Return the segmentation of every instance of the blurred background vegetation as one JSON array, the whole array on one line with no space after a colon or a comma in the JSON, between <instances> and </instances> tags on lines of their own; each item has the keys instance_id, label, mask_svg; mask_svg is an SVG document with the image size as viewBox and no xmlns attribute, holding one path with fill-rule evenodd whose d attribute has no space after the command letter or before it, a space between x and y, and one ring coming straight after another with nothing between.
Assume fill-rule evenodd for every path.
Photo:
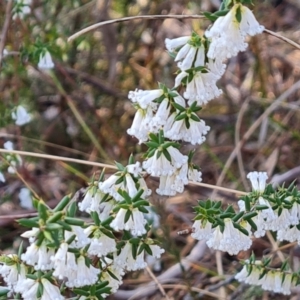
<instances>
[{"instance_id":1,"label":"blurred background vegetation","mask_svg":"<svg viewBox=\"0 0 300 300\"><path fill-rule=\"evenodd\" d=\"M81 29L98 22L127 16L171 14L199 14L203 11L214 11L218 9L219 1L155 0L54 0L50 1L32 0L31 13L22 18L12 20L7 34L5 47L11 54L3 59L0 77L0 111L1 115L0 148L6 140L14 141L16 149L109 163L115 160L125 164L131 152L139 159L145 148L125 133L131 124L135 111L127 97L128 91L136 89L155 89L159 81L172 88L177 67L164 48L164 40L190 34L192 30L202 34L211 22L203 19L195 20L137 20L105 26L84 35L68 44L68 37ZM274 101L300 79L300 51L267 33L249 39L249 49L229 61L226 73L218 84L224 94L204 107L200 115L211 128L205 143L196 149L195 162L201 169L204 183L216 184L228 158L247 130ZM220 185L242 190L249 190L249 186L245 180L245 174L253 170L267 171L270 177L284 173L300 165L300 116L299 101L300 91L290 94L280 106L265 119L250 138L245 139L239 155L240 161L234 160ZM18 173L47 203L57 203L66 193L73 193L85 185L89 177L100 169L76 164L50 161L26 157ZM168 267L188 253L194 243L192 239L176 235L177 231L191 226L193 216L191 207L196 205L196 199L207 199L211 194L211 190L192 186L183 194L161 202L155 193L152 200L161 216L162 230L158 234L167 250L163 266ZM300 42L300 5L299 0L255 1L255 14L260 23L266 27L296 41ZM17 193L24 184L14 174L0 185L0 214L7 215L24 212L18 205ZM217 274L214 258L209 252L206 260L187 277L189 286L196 283L202 287L209 285ZM21 230L13 220L0 221L1 249L13 247ZM33 121L21 128L8 123L11 109L19 104L25 105L33 115ZM41 45L49 50L55 63L54 77L37 69L38 57L35 53ZM224 263L228 274L233 273L235 257L226 257ZM0 1L0 27L4 25L6 2ZM223 193L216 195L227 203L237 201L234 196ZM195 295L191 298L185 298L188 293L182 290L173 299L198 299ZM148 183L154 190L157 185L156 179L148 179ZM132 278L144 280L139 272ZM185 144L184 152L194 148ZM298 173L289 182L299 177ZM204 280L201 284L199 278Z\"/></svg>"}]
</instances>

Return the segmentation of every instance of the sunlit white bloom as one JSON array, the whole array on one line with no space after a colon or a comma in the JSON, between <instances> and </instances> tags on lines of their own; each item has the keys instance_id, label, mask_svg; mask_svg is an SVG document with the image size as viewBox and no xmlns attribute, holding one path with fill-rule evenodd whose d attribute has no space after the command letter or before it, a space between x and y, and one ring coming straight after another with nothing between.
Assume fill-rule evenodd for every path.
<instances>
[{"instance_id":1,"label":"sunlit white bloom","mask_svg":"<svg viewBox=\"0 0 300 300\"><path fill-rule=\"evenodd\" d=\"M131 126L127 131L128 135L134 136L139 140L139 144L140 144L148 140L149 126L150 123L154 115L153 108L154 107L149 106L149 107L145 109L139 108L137 110Z\"/></svg>"},{"instance_id":2,"label":"sunlit white bloom","mask_svg":"<svg viewBox=\"0 0 300 300\"><path fill-rule=\"evenodd\" d=\"M291 225L298 225L300 221L300 205L296 202L294 202L291 209L289 210L290 214L290 219ZM286 198L285 200L287 200Z\"/></svg>"},{"instance_id":3,"label":"sunlit white bloom","mask_svg":"<svg viewBox=\"0 0 300 300\"><path fill-rule=\"evenodd\" d=\"M156 133L161 129L161 127L165 125L167 121L171 108L171 106L168 99L165 98L159 105L157 110L154 116L151 120L149 124L149 132Z\"/></svg>"},{"instance_id":4,"label":"sunlit white bloom","mask_svg":"<svg viewBox=\"0 0 300 300\"><path fill-rule=\"evenodd\" d=\"M32 228L32 229L21 234L21 237L28 238L30 242L30 243L34 242L34 241L36 237L39 232L39 228Z\"/></svg>"},{"instance_id":5,"label":"sunlit white bloom","mask_svg":"<svg viewBox=\"0 0 300 300\"><path fill-rule=\"evenodd\" d=\"M195 168L191 168L191 166L188 170L188 178L190 181L197 182L201 182L202 180L202 172Z\"/></svg>"},{"instance_id":6,"label":"sunlit white bloom","mask_svg":"<svg viewBox=\"0 0 300 300\"><path fill-rule=\"evenodd\" d=\"M279 229L277 232L277 240L280 241L287 241L292 242L290 243L297 241L299 244L300 242L300 233L299 229L295 226L291 227L290 229L290 227L283 229Z\"/></svg>"},{"instance_id":7,"label":"sunlit white bloom","mask_svg":"<svg viewBox=\"0 0 300 300\"><path fill-rule=\"evenodd\" d=\"M101 273L101 277L100 278L102 282L104 281L108 281L108 287L112 288L111 289L111 292L114 293L118 290L119 286L123 283L122 280L122 278L125 273L123 269L118 267L114 265L107 267L107 270L105 270ZM110 274L111 272L114 276L113 278ZM107 295L102 295L102 297L109 296Z\"/></svg>"},{"instance_id":8,"label":"sunlit white bloom","mask_svg":"<svg viewBox=\"0 0 300 300\"><path fill-rule=\"evenodd\" d=\"M42 284L44 289L43 288L43 293L41 299L42 300L63 300L66 298L62 296L58 287L54 285L48 280L46 278L42 278L41 281Z\"/></svg>"},{"instance_id":9,"label":"sunlit white bloom","mask_svg":"<svg viewBox=\"0 0 300 300\"><path fill-rule=\"evenodd\" d=\"M128 97L133 103L138 103L139 105L142 109L146 109L150 106L152 105L153 101L157 99L164 94L162 89L150 90L140 90L136 89L135 91L130 91Z\"/></svg>"},{"instance_id":10,"label":"sunlit white bloom","mask_svg":"<svg viewBox=\"0 0 300 300\"><path fill-rule=\"evenodd\" d=\"M73 278L76 274L78 268L75 255L74 253L68 252L68 247L70 246L66 243L64 242L60 244L60 246L55 255L52 256L51 259L53 263L53 270L54 268L53 276L57 277L59 279L69 278Z\"/></svg>"},{"instance_id":11,"label":"sunlit white bloom","mask_svg":"<svg viewBox=\"0 0 300 300\"><path fill-rule=\"evenodd\" d=\"M277 271L270 271L263 277L262 282L262 286L261 284L262 289L275 292L276 293L281 293L283 292L282 285L282 280L283 280L282 276L283 276L281 272ZM285 293L288 292L285 288Z\"/></svg>"},{"instance_id":12,"label":"sunlit white bloom","mask_svg":"<svg viewBox=\"0 0 300 300\"><path fill-rule=\"evenodd\" d=\"M278 230L288 228L291 224L291 220L289 210L285 208L283 208L281 212L280 216L279 216L277 211L274 212L276 217L276 218L270 221L266 221L265 226L265 227L267 230L278 231Z\"/></svg>"},{"instance_id":13,"label":"sunlit white bloom","mask_svg":"<svg viewBox=\"0 0 300 300\"><path fill-rule=\"evenodd\" d=\"M222 76L225 72L226 68L226 64L225 64L219 59L209 59L207 66L208 70L214 74L219 78L223 77Z\"/></svg>"},{"instance_id":14,"label":"sunlit white bloom","mask_svg":"<svg viewBox=\"0 0 300 300\"><path fill-rule=\"evenodd\" d=\"M25 279L26 277L25 265L20 263L19 268L17 264L7 264L7 265L3 263L3 265L0 265L0 274L10 290L15 288L18 283L19 282ZM14 259L18 260L18 257L15 255L8 255L13 261Z\"/></svg>"},{"instance_id":15,"label":"sunlit white bloom","mask_svg":"<svg viewBox=\"0 0 300 300\"><path fill-rule=\"evenodd\" d=\"M176 58L175 56L175 61L178 62L178 67L182 70L186 70L192 68L190 67L195 67L204 66L205 64L205 49L203 45L199 47L195 47L189 44L185 44L178 52Z\"/></svg>"},{"instance_id":16,"label":"sunlit white bloom","mask_svg":"<svg viewBox=\"0 0 300 300\"><path fill-rule=\"evenodd\" d=\"M54 64L52 60L51 54L47 51L45 53L41 53L40 56L38 64L38 68L41 70L47 70L52 69L54 68Z\"/></svg>"},{"instance_id":17,"label":"sunlit white bloom","mask_svg":"<svg viewBox=\"0 0 300 300\"><path fill-rule=\"evenodd\" d=\"M187 128L185 119L179 120L175 120L174 113L168 120L167 122L167 126L165 126L164 131L164 136L172 140L182 140L191 143L192 145L201 144L207 139L203 136L210 130L210 127L206 125L204 121L199 119L199 123L190 118L189 121L189 128ZM173 119L169 120L171 117Z\"/></svg>"},{"instance_id":18,"label":"sunlit white bloom","mask_svg":"<svg viewBox=\"0 0 300 300\"><path fill-rule=\"evenodd\" d=\"M20 205L23 208L32 209L33 207L32 199L30 190L27 188L21 188L19 195Z\"/></svg>"},{"instance_id":19,"label":"sunlit white bloom","mask_svg":"<svg viewBox=\"0 0 300 300\"><path fill-rule=\"evenodd\" d=\"M89 267L85 264L85 258L81 255L77 260L78 269L68 276L69 281L65 285L71 288L74 287L80 287L88 285L92 285L96 283L98 279L98 275L100 272L100 270L94 267L90 264Z\"/></svg>"},{"instance_id":20,"label":"sunlit white bloom","mask_svg":"<svg viewBox=\"0 0 300 300\"><path fill-rule=\"evenodd\" d=\"M173 174L176 170L177 169L187 162L188 158L187 156L181 154L178 149L177 149L172 146L169 147L165 150L168 151L171 157L171 163L162 152L160 156L158 150L155 151L154 155L143 162L143 167L147 172L153 176L169 176Z\"/></svg>"},{"instance_id":21,"label":"sunlit white bloom","mask_svg":"<svg viewBox=\"0 0 300 300\"><path fill-rule=\"evenodd\" d=\"M195 71L192 80L186 83L186 90L184 93L184 97L189 100L188 103L190 106L195 100L199 106L203 105L207 103L211 100L221 95L223 91L217 87L216 82L219 78L219 77L211 72L204 73L200 71ZM185 81L188 76L188 73L184 71L179 73L175 79L175 86L179 86L184 79Z\"/></svg>"},{"instance_id":22,"label":"sunlit white bloom","mask_svg":"<svg viewBox=\"0 0 300 300\"><path fill-rule=\"evenodd\" d=\"M252 267L251 273L249 273L249 270L247 264L245 264L240 272L235 275L235 279L239 281L240 282L244 282L251 285L261 285L262 280L260 279L261 273L259 269L259 268L254 265Z\"/></svg>"},{"instance_id":23,"label":"sunlit white bloom","mask_svg":"<svg viewBox=\"0 0 300 300\"><path fill-rule=\"evenodd\" d=\"M22 165L22 160L20 156L21 155L14 154L12 155L6 155L6 159L10 164L10 165L7 170L9 173L14 174L15 174L16 171L15 170L18 166ZM14 150L13 143L10 141L8 141L4 143L4 149L9 150Z\"/></svg>"},{"instance_id":24,"label":"sunlit white bloom","mask_svg":"<svg viewBox=\"0 0 300 300\"><path fill-rule=\"evenodd\" d=\"M135 162L137 163L127 165L126 168L128 172L129 173L133 175L135 177L136 177L140 176L142 171L141 164L140 162Z\"/></svg>"},{"instance_id":25,"label":"sunlit white bloom","mask_svg":"<svg viewBox=\"0 0 300 300\"><path fill-rule=\"evenodd\" d=\"M205 221L201 220L196 220L193 225L193 232L191 235L194 239L201 240L207 240L211 237L213 232L212 225L211 223L206 220Z\"/></svg>"},{"instance_id":26,"label":"sunlit white bloom","mask_svg":"<svg viewBox=\"0 0 300 300\"><path fill-rule=\"evenodd\" d=\"M22 295L23 299L31 299L36 300L37 298L37 293L39 285L39 282L29 278L26 279L21 281L20 284L18 284L15 290Z\"/></svg>"},{"instance_id":27,"label":"sunlit white bloom","mask_svg":"<svg viewBox=\"0 0 300 300\"><path fill-rule=\"evenodd\" d=\"M0 181L4 183L6 180L2 172L0 172Z\"/></svg>"},{"instance_id":28,"label":"sunlit white bloom","mask_svg":"<svg viewBox=\"0 0 300 300\"><path fill-rule=\"evenodd\" d=\"M72 247L76 248L80 248L84 247L89 244L90 240L86 235L83 228L79 226L71 225L72 230L71 232L67 231L65 231L65 238L66 240L75 234L75 240L69 245Z\"/></svg>"},{"instance_id":29,"label":"sunlit white bloom","mask_svg":"<svg viewBox=\"0 0 300 300\"><path fill-rule=\"evenodd\" d=\"M21 19L23 19L26 15L30 14L31 10L30 6L32 2L32 0L17 0L17 5L15 6L19 8L13 12L13 18L14 20L18 18Z\"/></svg>"},{"instance_id":30,"label":"sunlit white bloom","mask_svg":"<svg viewBox=\"0 0 300 300\"><path fill-rule=\"evenodd\" d=\"M99 257L104 256L115 251L116 251L116 244L115 240L111 238L104 234L101 234L101 236L96 238L92 238L91 241L91 243L88 249L88 254L93 255L95 255Z\"/></svg>"},{"instance_id":31,"label":"sunlit white bloom","mask_svg":"<svg viewBox=\"0 0 300 300\"><path fill-rule=\"evenodd\" d=\"M177 49L185 45L190 40L191 36L183 36L185 37L181 37L173 39L165 39L165 44L168 51L173 52Z\"/></svg>"},{"instance_id":32,"label":"sunlit white bloom","mask_svg":"<svg viewBox=\"0 0 300 300\"><path fill-rule=\"evenodd\" d=\"M37 246L34 242L27 248L26 252L21 255L21 259L29 265L30 265L34 266L35 270L50 270L53 266L52 262L50 258L54 255L54 251L55 250L47 248L43 243L41 246Z\"/></svg>"},{"instance_id":33,"label":"sunlit white bloom","mask_svg":"<svg viewBox=\"0 0 300 300\"><path fill-rule=\"evenodd\" d=\"M134 271L136 270L145 268L147 265L144 259L145 255L145 251L142 251L134 260L132 253L132 244L128 242L127 242L124 247L121 251L119 255L115 257L115 263L120 267L125 269L129 271L131 270ZM156 245L149 245L150 248L152 252L152 256L156 258L160 258L162 253L165 251L158 246Z\"/></svg>"},{"instance_id":34,"label":"sunlit white bloom","mask_svg":"<svg viewBox=\"0 0 300 300\"><path fill-rule=\"evenodd\" d=\"M264 192L266 185L266 181L268 177L267 173L265 172L255 172L257 171L248 173L247 177L251 182L253 191Z\"/></svg>"},{"instance_id":35,"label":"sunlit white bloom","mask_svg":"<svg viewBox=\"0 0 300 300\"><path fill-rule=\"evenodd\" d=\"M246 35L254 36L263 32L264 28L263 26L259 25L253 14L247 7L242 5L238 3L232 7L232 9L228 12L226 16L220 17L215 21L211 28L206 31L205 36L212 39L207 56L214 59L217 58L221 60L235 56L240 51L244 51L248 45L245 41ZM237 10L240 10L241 17L241 21L239 22L236 16L238 15Z\"/></svg>"},{"instance_id":36,"label":"sunlit white bloom","mask_svg":"<svg viewBox=\"0 0 300 300\"><path fill-rule=\"evenodd\" d=\"M111 222L110 227L117 231L124 230L131 231L132 234L138 236L142 235L146 233L146 231L145 227L146 221L142 212L141 212L136 208L132 209L131 214L128 220L125 223L125 218L127 211L126 209L121 208L118 212L114 220Z\"/></svg>"},{"instance_id":37,"label":"sunlit white bloom","mask_svg":"<svg viewBox=\"0 0 300 300\"><path fill-rule=\"evenodd\" d=\"M228 252L231 255L235 255L242 251L249 249L252 244L250 233L250 226L248 223L244 224L244 228L248 231L249 235L246 235L234 227L231 219L227 218L229 219L224 219L225 227L223 233L221 231L219 226L217 226L213 233L206 243L209 247L214 249Z\"/></svg>"},{"instance_id":38,"label":"sunlit white bloom","mask_svg":"<svg viewBox=\"0 0 300 300\"><path fill-rule=\"evenodd\" d=\"M21 126L26 124L30 122L31 120L31 116L26 110L23 106L19 105L20 106L17 106L16 110L12 112L12 119L15 120L16 125Z\"/></svg>"}]
</instances>

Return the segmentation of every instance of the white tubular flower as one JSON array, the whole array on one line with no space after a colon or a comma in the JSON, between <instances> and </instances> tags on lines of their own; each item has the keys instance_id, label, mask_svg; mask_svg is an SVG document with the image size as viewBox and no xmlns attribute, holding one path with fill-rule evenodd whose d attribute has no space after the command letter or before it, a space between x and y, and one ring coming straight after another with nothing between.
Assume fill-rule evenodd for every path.
<instances>
[{"instance_id":1,"label":"white tubular flower","mask_svg":"<svg viewBox=\"0 0 300 300\"><path fill-rule=\"evenodd\" d=\"M18 196L20 201L20 205L22 208L31 209L33 208L31 193L29 189L27 188L21 188L20 192Z\"/></svg>"},{"instance_id":2,"label":"white tubular flower","mask_svg":"<svg viewBox=\"0 0 300 300\"><path fill-rule=\"evenodd\" d=\"M34 266L35 271L36 270L48 270L52 269L53 265L51 259L50 260L51 257L54 253L53 249L47 249L47 247L43 244L39 247L34 243L27 247L27 248L26 252L21 255L21 259L29 265Z\"/></svg>"},{"instance_id":3,"label":"white tubular flower","mask_svg":"<svg viewBox=\"0 0 300 300\"><path fill-rule=\"evenodd\" d=\"M201 120L197 122L191 119L189 119L190 127L188 128L187 129L185 119L180 120L176 121L175 120L174 114L172 114L168 120L168 124L166 128L165 126L164 132L164 136L172 140L182 140L191 143L192 145L201 144L207 139L203 135L207 134L210 129L210 127L205 125L205 121Z\"/></svg>"},{"instance_id":4,"label":"white tubular flower","mask_svg":"<svg viewBox=\"0 0 300 300\"><path fill-rule=\"evenodd\" d=\"M116 231L125 230L123 229L130 231L134 235L140 236L146 233L146 231L145 227L146 221L142 212L141 212L136 208L132 209L131 214L131 215L125 224L125 218L127 211L126 209L121 208L118 212L114 220L111 222L110 227L114 229Z\"/></svg>"},{"instance_id":5,"label":"white tubular flower","mask_svg":"<svg viewBox=\"0 0 300 300\"><path fill-rule=\"evenodd\" d=\"M65 231L65 235L66 239L75 234L76 236L75 240L71 243L70 247L80 248L84 247L90 243L90 240L86 235L83 228L79 226L71 225L72 231L72 232Z\"/></svg>"},{"instance_id":6,"label":"white tubular flower","mask_svg":"<svg viewBox=\"0 0 300 300\"><path fill-rule=\"evenodd\" d=\"M226 16L218 18L210 29L206 31L205 36L212 39L212 41L207 56L214 59L217 58L223 60L231 57L236 55L240 51L244 51L248 45L245 41L246 34L251 36L262 33L264 29L256 20L252 12L246 7L240 4L235 4ZM241 16L241 22L238 21L236 17L237 15L237 10L240 10Z\"/></svg>"},{"instance_id":7,"label":"white tubular flower","mask_svg":"<svg viewBox=\"0 0 300 300\"><path fill-rule=\"evenodd\" d=\"M114 293L118 290L119 286L123 283L122 280L123 275L125 274L124 270L114 265L107 268L116 278L112 277L106 270L101 273L101 277L100 278L102 282L104 281L108 281L108 287L112 288L111 289L111 292ZM109 296L107 295L101 295L104 297Z\"/></svg>"},{"instance_id":8,"label":"white tubular flower","mask_svg":"<svg viewBox=\"0 0 300 300\"><path fill-rule=\"evenodd\" d=\"M247 177L251 182L253 191L257 191L261 193L264 192L266 185L266 181L268 177L268 176L266 172L255 172L257 171L248 173Z\"/></svg>"},{"instance_id":9,"label":"white tubular flower","mask_svg":"<svg viewBox=\"0 0 300 300\"><path fill-rule=\"evenodd\" d=\"M16 290L17 293L21 293L24 300L25 299L31 299L36 300L37 298L37 293L39 285L39 282L32 279L27 278L27 279L21 281L20 284L17 285Z\"/></svg>"},{"instance_id":10,"label":"white tubular flower","mask_svg":"<svg viewBox=\"0 0 300 300\"><path fill-rule=\"evenodd\" d=\"M143 162L143 167L147 172L153 176L170 176L175 173L175 171L188 161L188 157L184 155L181 154L178 149L177 149L172 146L171 146L166 149L169 153L171 157L171 162L165 157L163 153L158 157L158 150L155 151L154 155Z\"/></svg>"},{"instance_id":11,"label":"white tubular flower","mask_svg":"<svg viewBox=\"0 0 300 300\"><path fill-rule=\"evenodd\" d=\"M214 74L219 78L223 77L222 76L225 72L226 68L226 64L222 63L223 62L219 59L214 59L216 60L209 59L208 64L207 62L207 67L209 71L210 71Z\"/></svg>"},{"instance_id":12,"label":"white tubular flower","mask_svg":"<svg viewBox=\"0 0 300 300\"><path fill-rule=\"evenodd\" d=\"M168 99L165 98L159 105L154 117L152 119L149 124L149 132L156 133L161 129L161 127L165 125L169 116L171 108L171 106Z\"/></svg>"},{"instance_id":13,"label":"white tubular flower","mask_svg":"<svg viewBox=\"0 0 300 300\"><path fill-rule=\"evenodd\" d=\"M197 170L196 168L189 168L188 171L188 178L190 181L197 182L201 182L202 180L202 172Z\"/></svg>"},{"instance_id":14,"label":"white tubular flower","mask_svg":"<svg viewBox=\"0 0 300 300\"><path fill-rule=\"evenodd\" d=\"M153 101L163 95L163 91L162 89L148 90L140 90L136 89L135 91L130 91L128 97L133 103L138 103L139 105L142 109L146 109L150 106L153 105ZM155 104L154 104L155 106L157 105Z\"/></svg>"},{"instance_id":15,"label":"white tubular flower","mask_svg":"<svg viewBox=\"0 0 300 300\"><path fill-rule=\"evenodd\" d=\"M0 181L4 183L5 181L6 183L6 180L3 173L1 171L0 173Z\"/></svg>"},{"instance_id":16,"label":"white tubular flower","mask_svg":"<svg viewBox=\"0 0 300 300\"><path fill-rule=\"evenodd\" d=\"M265 222L271 222L277 219L277 216L273 210L268 200L263 199L265 198L259 197L258 201L259 205L264 205L268 207L269 208L260 211L262 218L263 218L267 221Z\"/></svg>"},{"instance_id":17,"label":"white tubular flower","mask_svg":"<svg viewBox=\"0 0 300 300\"><path fill-rule=\"evenodd\" d=\"M6 158L10 165L7 170L9 173L14 174L16 173L15 168L22 165L22 160L20 156L16 154L12 155L7 155ZM10 141L8 141L4 143L4 149L10 150L14 150L13 143Z\"/></svg>"},{"instance_id":18,"label":"white tubular flower","mask_svg":"<svg viewBox=\"0 0 300 300\"><path fill-rule=\"evenodd\" d=\"M88 254L91 255L95 255L99 257L104 256L115 251L116 251L116 244L115 240L111 238L104 234L101 234L101 236L96 238L92 238L91 241L91 243L88 250Z\"/></svg>"},{"instance_id":19,"label":"white tubular flower","mask_svg":"<svg viewBox=\"0 0 300 300\"><path fill-rule=\"evenodd\" d=\"M38 64L38 68L41 70L49 70L54 68L54 64L52 60L51 54L47 51L44 53L40 54L40 56Z\"/></svg>"},{"instance_id":20,"label":"white tubular flower","mask_svg":"<svg viewBox=\"0 0 300 300\"><path fill-rule=\"evenodd\" d=\"M213 232L212 225L211 223L206 220L205 221L201 220L196 220L193 225L193 232L191 235L194 239L201 240L207 240L211 238Z\"/></svg>"},{"instance_id":21,"label":"white tubular flower","mask_svg":"<svg viewBox=\"0 0 300 300\"><path fill-rule=\"evenodd\" d=\"M259 268L253 265L251 273L249 274L247 266L247 264L245 264L240 272L235 275L235 279L239 281L240 282L244 282L251 285L261 285L262 280L260 279L259 278L261 274L261 273L259 270Z\"/></svg>"},{"instance_id":22,"label":"white tubular flower","mask_svg":"<svg viewBox=\"0 0 300 300\"><path fill-rule=\"evenodd\" d=\"M289 210L285 208L283 208L281 213L279 217L277 212L275 212L275 214L276 218L270 221L266 221L265 224L265 229L268 230L277 231L281 229L285 229L288 228L291 224L291 220Z\"/></svg>"},{"instance_id":23,"label":"white tubular flower","mask_svg":"<svg viewBox=\"0 0 300 300\"><path fill-rule=\"evenodd\" d=\"M290 214L290 217L291 225L298 225L300 220L300 205L296 202L294 202L291 209L289 210ZM287 200L286 198L285 200Z\"/></svg>"},{"instance_id":24,"label":"white tubular flower","mask_svg":"<svg viewBox=\"0 0 300 300\"><path fill-rule=\"evenodd\" d=\"M296 228L298 227L294 226L290 228L289 227L284 229L279 229L277 232L277 240L280 241L288 241L292 243L293 242L297 241L299 245L300 241L300 231Z\"/></svg>"},{"instance_id":25,"label":"white tubular flower","mask_svg":"<svg viewBox=\"0 0 300 300\"><path fill-rule=\"evenodd\" d=\"M249 232L248 236L244 234L233 226L232 220L228 218L229 219L224 219L225 226L223 234L218 225L212 235L206 242L208 247L226 252L227 252L231 255L235 255L242 251L249 249L252 243L250 236L250 227L247 222L245 229Z\"/></svg>"},{"instance_id":26,"label":"white tubular flower","mask_svg":"<svg viewBox=\"0 0 300 300\"><path fill-rule=\"evenodd\" d=\"M78 268L75 256L75 254L73 253L68 252L68 247L70 246L66 243L64 241L60 246L56 254L50 258L53 262L54 267L52 268L54 269L53 276L54 276L61 280L65 278L70 279L68 278L73 278L76 274Z\"/></svg>"},{"instance_id":27,"label":"white tubular flower","mask_svg":"<svg viewBox=\"0 0 300 300\"><path fill-rule=\"evenodd\" d=\"M205 73L199 72L201 71L196 71L193 76L192 80L186 84L186 90L184 93L184 97L189 100L188 103L190 106L195 100L199 106L203 105L207 103L211 100L218 97L222 94L222 90L217 87L216 82L219 79L217 75L216 75L211 72ZM188 73L184 72L180 72L175 79L175 86L179 86L183 79L187 77Z\"/></svg>"},{"instance_id":28,"label":"white tubular flower","mask_svg":"<svg viewBox=\"0 0 300 300\"><path fill-rule=\"evenodd\" d=\"M181 37L173 39L165 39L165 43L166 47L169 52L173 52L177 49L185 45L190 40L191 36L183 36L185 37Z\"/></svg>"},{"instance_id":29,"label":"white tubular flower","mask_svg":"<svg viewBox=\"0 0 300 300\"><path fill-rule=\"evenodd\" d=\"M96 283L98 279L98 275L100 272L100 270L96 268L91 265L88 268L85 263L85 258L81 255L77 260L77 270L70 274L68 278L68 282L66 282L66 286L71 287L69 288L76 287L80 287L88 285L92 285Z\"/></svg>"},{"instance_id":30,"label":"white tubular flower","mask_svg":"<svg viewBox=\"0 0 300 300\"><path fill-rule=\"evenodd\" d=\"M204 66L205 64L205 49L203 45L199 47L195 47L189 44L187 44L181 48L176 57L175 60L177 63L179 60L178 66L181 70L185 70L189 69L193 66L194 67Z\"/></svg>"},{"instance_id":31,"label":"white tubular flower","mask_svg":"<svg viewBox=\"0 0 300 300\"><path fill-rule=\"evenodd\" d=\"M270 291L273 291L277 293L281 293L282 289L282 273L280 272L274 271L270 271L263 277L262 282L262 289Z\"/></svg>"},{"instance_id":32,"label":"white tubular flower","mask_svg":"<svg viewBox=\"0 0 300 300\"><path fill-rule=\"evenodd\" d=\"M0 265L0 275L2 276L4 281L7 285L9 290L15 289L16 286L26 279L26 272L25 265L20 263L19 268L17 264L12 264L8 265L2 264L4 265ZM18 259L17 255L9 255L7 256L13 259L16 258L17 261Z\"/></svg>"},{"instance_id":33,"label":"white tubular flower","mask_svg":"<svg viewBox=\"0 0 300 300\"><path fill-rule=\"evenodd\" d=\"M131 126L127 131L128 135L134 136L139 140L139 144L140 144L148 140L149 126L150 123L154 115L153 110L153 108L149 106L149 107L145 109L139 108L136 113L133 122Z\"/></svg>"},{"instance_id":34,"label":"white tubular flower","mask_svg":"<svg viewBox=\"0 0 300 300\"><path fill-rule=\"evenodd\" d=\"M30 122L31 121L31 117L30 114L28 114L26 110L23 106L19 105L18 107L17 105L16 111L13 111L12 114L12 119L15 120L15 124L19 126L22 126Z\"/></svg>"},{"instance_id":35,"label":"white tubular flower","mask_svg":"<svg viewBox=\"0 0 300 300\"><path fill-rule=\"evenodd\" d=\"M66 298L62 296L58 287L52 284L51 282L44 278L43 279L42 277L41 282L43 286L44 287L43 292L41 299L42 300L63 300Z\"/></svg>"},{"instance_id":36,"label":"white tubular flower","mask_svg":"<svg viewBox=\"0 0 300 300\"><path fill-rule=\"evenodd\" d=\"M142 172L141 163L139 162L134 163L136 164L131 164L126 166L128 173L132 174L136 178L140 176Z\"/></svg>"}]
</instances>

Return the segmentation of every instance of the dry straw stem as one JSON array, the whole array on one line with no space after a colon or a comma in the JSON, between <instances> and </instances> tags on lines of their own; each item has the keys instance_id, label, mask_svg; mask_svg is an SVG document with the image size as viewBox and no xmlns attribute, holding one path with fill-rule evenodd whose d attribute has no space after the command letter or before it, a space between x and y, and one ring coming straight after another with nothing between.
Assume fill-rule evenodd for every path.
<instances>
[{"instance_id":1,"label":"dry straw stem","mask_svg":"<svg viewBox=\"0 0 300 300\"><path fill-rule=\"evenodd\" d=\"M51 155L38 153L24 151L14 150L0 149L0 153L14 154L40 158L52 160L59 161L71 162L81 164L99 167L101 168L112 169L117 170L117 167L113 165L83 160L60 156ZM239 195L245 195L248 193L232 189L225 188L203 183L189 182L189 184L191 184L212 189L216 189L222 191L231 193Z\"/></svg>"},{"instance_id":2,"label":"dry straw stem","mask_svg":"<svg viewBox=\"0 0 300 300\"><path fill-rule=\"evenodd\" d=\"M111 24L123 22L135 20L146 19L146 20L165 19L171 18L174 19L198 19L205 18L205 16L201 15L143 15L139 16L134 16L121 18L117 19L109 20L102 22L97 23L93 25L87 27L79 31L68 38L68 42L70 42L74 40L80 36L84 34L99 28L100 27ZM264 29L264 33L265 32L286 42L300 50L300 45L286 37L267 29Z\"/></svg>"},{"instance_id":3,"label":"dry straw stem","mask_svg":"<svg viewBox=\"0 0 300 300\"><path fill-rule=\"evenodd\" d=\"M6 38L10 23L12 15L12 10L13 0L9 0L7 3L5 17L5 19L2 31L0 43L0 69L1 71L1 67L3 58L3 51L5 46Z\"/></svg>"}]
</instances>

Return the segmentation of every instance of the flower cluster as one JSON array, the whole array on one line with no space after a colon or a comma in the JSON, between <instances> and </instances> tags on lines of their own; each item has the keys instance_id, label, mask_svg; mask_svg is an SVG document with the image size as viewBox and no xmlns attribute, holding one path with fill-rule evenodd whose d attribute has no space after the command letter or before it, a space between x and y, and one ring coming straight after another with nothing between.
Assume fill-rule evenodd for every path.
<instances>
[{"instance_id":1,"label":"flower cluster","mask_svg":"<svg viewBox=\"0 0 300 300\"><path fill-rule=\"evenodd\" d=\"M117 163L118 171L105 180L103 172L98 181L92 180L91 185L87 188L84 198L78 205L80 210L89 213L93 221L91 224L86 224L79 218L75 217L76 209L76 204L67 196L52 210L41 201L34 203L39 215L35 218L20 220L20 224L33 228L21 235L31 243L24 252L17 255L4 255L0 257L0 273L7 285L7 291L11 296L18 292L26 299L52 299L64 299L60 292L65 288L78 290L80 295L85 295L86 286L102 286L94 290L90 290L92 296L97 296L97 299L103 298L116 291L121 283L125 272L142 269L147 266L146 255L159 259L164 250L157 246L153 240L147 237L150 227L145 216L148 212L149 203L146 198L151 194L142 176L140 163L134 163L130 157L130 163L125 167ZM117 231L119 238L115 238Z\"/></svg>"},{"instance_id":2,"label":"flower cluster","mask_svg":"<svg viewBox=\"0 0 300 300\"><path fill-rule=\"evenodd\" d=\"M285 295L291 295L291 288L295 286L297 276L290 273L282 272L282 270L268 270L259 260L251 264L249 261L245 261L245 263L242 269L235 277L238 281L247 283L248 284L257 286L261 286L262 289L273 292L277 293L281 293Z\"/></svg>"}]
</instances>

